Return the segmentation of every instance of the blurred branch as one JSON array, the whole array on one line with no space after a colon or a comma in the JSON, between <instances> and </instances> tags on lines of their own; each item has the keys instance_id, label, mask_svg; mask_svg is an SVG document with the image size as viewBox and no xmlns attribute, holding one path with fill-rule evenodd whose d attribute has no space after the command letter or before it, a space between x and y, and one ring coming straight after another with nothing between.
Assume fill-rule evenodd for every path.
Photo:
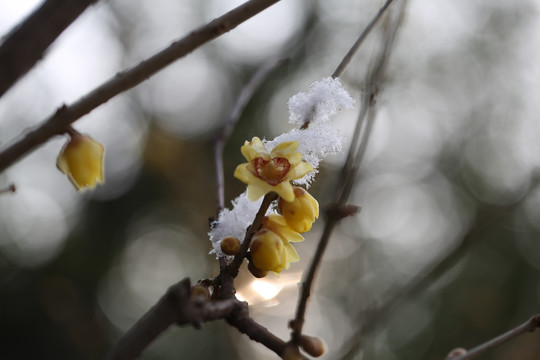
<instances>
[{"instance_id":1,"label":"blurred branch","mask_svg":"<svg viewBox=\"0 0 540 360\"><path fill-rule=\"evenodd\" d=\"M214 140L214 157L216 173L216 177L218 212L225 207L224 200L224 181L223 158L223 150L224 146L231 134L236 124L240 118L246 106L263 83L267 78L271 71L277 67L284 59L282 53L278 56L271 58L262 64L259 68L253 75L249 81L242 89L233 107L231 112L225 122L221 132Z\"/></svg>"},{"instance_id":2,"label":"blurred branch","mask_svg":"<svg viewBox=\"0 0 540 360\"><path fill-rule=\"evenodd\" d=\"M540 177L534 176L528 191L519 199L514 203L504 206L487 205L479 209L475 223L463 236L457 245L450 251L439 259L433 261L422 270L411 280L406 284L396 290L393 289L385 296L386 300L380 305L373 305L366 307L365 317L357 319L358 323L363 324L348 339L343 347L345 350L342 359L351 358L358 352L360 344L359 339L365 334L373 330L383 317L388 316L395 308L406 296L410 297L420 293L455 266L463 257L467 251L480 236L485 236L493 229L493 225L498 223L513 213L527 199L528 195L535 191L540 185Z\"/></svg>"},{"instance_id":3,"label":"blurred branch","mask_svg":"<svg viewBox=\"0 0 540 360\"><path fill-rule=\"evenodd\" d=\"M335 78L341 76L345 69L350 63L352 59L364 41L376 25L381 18L384 13L391 4L393 0L387 0L386 2L376 15L365 28L354 44L342 60L332 75Z\"/></svg>"},{"instance_id":4,"label":"blurred branch","mask_svg":"<svg viewBox=\"0 0 540 360\"><path fill-rule=\"evenodd\" d=\"M250 0L218 18L193 31L181 39L173 43L168 47L129 69L119 73L71 105L61 107L41 124L20 137L17 141L0 153L0 173L15 162L25 154L34 149L56 135L61 134L75 121L115 96L138 85L176 60L188 54L202 45L233 29L240 24L272 5L280 0Z\"/></svg>"},{"instance_id":5,"label":"blurred branch","mask_svg":"<svg viewBox=\"0 0 540 360\"><path fill-rule=\"evenodd\" d=\"M519 336L528 332L534 332L538 328L540 328L540 314L538 314L533 316L527 321L513 329L490 340L470 350L463 354L456 356L447 357L448 360L463 360L470 359L474 358L488 350L489 350L507 342Z\"/></svg>"},{"instance_id":6,"label":"blurred branch","mask_svg":"<svg viewBox=\"0 0 540 360\"><path fill-rule=\"evenodd\" d=\"M8 90L42 58L46 50L67 27L89 6L98 0L47 0L28 17L5 36L0 47L0 97Z\"/></svg>"},{"instance_id":7,"label":"blurred branch","mask_svg":"<svg viewBox=\"0 0 540 360\"><path fill-rule=\"evenodd\" d=\"M11 184L7 187L2 189L0 189L0 195L2 195L8 193L14 193L16 192L16 188L15 184Z\"/></svg>"},{"instance_id":8,"label":"blurred branch","mask_svg":"<svg viewBox=\"0 0 540 360\"><path fill-rule=\"evenodd\" d=\"M292 330L291 337L292 342L299 344L305 319L305 313L316 273L320 265L331 235L336 224L343 218L344 208L350 192L356 181L357 170L364 155L376 115L376 98L383 80L385 70L404 12L404 4L397 17L393 22L383 39L383 48L375 61L374 65L368 73L368 87L357 122L347 160L342 168L339 180L340 185L335 195L335 202L326 213L327 217L324 230L319 242L314 256L306 273L300 285L300 294L294 319L289 323ZM364 128L363 121L367 115L368 126ZM364 31L359 38L365 38L369 32ZM358 47L361 42L357 41L353 47ZM360 145L356 146L360 138ZM384 10L378 12L382 15ZM343 67L349 63L345 62Z\"/></svg>"}]
</instances>

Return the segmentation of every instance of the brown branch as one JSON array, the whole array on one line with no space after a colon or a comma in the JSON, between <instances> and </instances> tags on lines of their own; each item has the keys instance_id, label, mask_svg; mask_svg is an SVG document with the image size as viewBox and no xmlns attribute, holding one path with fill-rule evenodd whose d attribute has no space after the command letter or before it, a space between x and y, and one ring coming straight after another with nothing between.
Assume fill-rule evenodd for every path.
<instances>
[{"instance_id":1,"label":"brown branch","mask_svg":"<svg viewBox=\"0 0 540 360\"><path fill-rule=\"evenodd\" d=\"M190 280L187 278L170 287L163 297L140 319L135 323L129 331L125 333L105 357L106 360L124 360L133 359L139 357L142 352L153 340L170 326L174 324L180 325L193 324L197 325L205 321L209 321L226 317L240 307L243 306L241 302L232 299L219 301L210 301L202 297L190 298L191 292Z\"/></svg>"},{"instance_id":2,"label":"brown branch","mask_svg":"<svg viewBox=\"0 0 540 360\"><path fill-rule=\"evenodd\" d=\"M540 314L538 314L533 316L528 320L522 324L513 329L490 340L470 350L463 354L457 356L447 357L448 360L463 360L475 358L488 350L492 349L513 339L528 332L534 332L538 328L540 328Z\"/></svg>"},{"instance_id":3,"label":"brown branch","mask_svg":"<svg viewBox=\"0 0 540 360\"><path fill-rule=\"evenodd\" d=\"M376 114L376 99L395 37L404 10L402 6L400 15L384 39L384 46L368 75L369 92L358 119L352 142L348 155L348 159L343 166L339 181L341 185L335 193L335 201L328 212L324 230L317 246L316 252L300 285L300 292L295 317L289 324L292 330L291 337L292 342L299 345L303 327L307 305L318 268L319 268L333 230L342 217L344 207L356 178L357 170L361 161L367 145ZM368 113L368 127L363 128L362 119ZM362 127L364 131L359 146L355 146L362 133ZM368 36L363 33L361 37ZM348 65L347 61L344 66Z\"/></svg>"},{"instance_id":4,"label":"brown branch","mask_svg":"<svg viewBox=\"0 0 540 360\"><path fill-rule=\"evenodd\" d=\"M235 327L242 333L248 336L250 339L260 343L277 354L278 356L282 357L284 351L287 345L283 340L274 335L266 328L256 322L249 316L247 303L243 303L247 305L239 309L226 318L226 320L230 325Z\"/></svg>"},{"instance_id":5,"label":"brown branch","mask_svg":"<svg viewBox=\"0 0 540 360\"><path fill-rule=\"evenodd\" d=\"M170 326L175 324L181 326L190 324L199 329L201 322L223 319L243 333L247 335L252 339L264 345L277 354L281 356L286 346L285 342L271 333L265 328L256 322L249 316L247 303L232 298L223 300L210 300L204 297L191 297L191 282L187 278L170 287L166 293L146 314L133 325L131 329L122 336L117 343L103 359L108 360L129 360L137 358L150 343Z\"/></svg>"},{"instance_id":6,"label":"brown branch","mask_svg":"<svg viewBox=\"0 0 540 360\"><path fill-rule=\"evenodd\" d=\"M46 50L67 27L89 6L98 0L47 0L20 24L7 34L0 47L0 97L8 90L42 58Z\"/></svg>"},{"instance_id":7,"label":"brown branch","mask_svg":"<svg viewBox=\"0 0 540 360\"><path fill-rule=\"evenodd\" d=\"M21 137L20 139L0 153L0 173L15 162L25 154L42 144L52 137L65 132L69 125L102 104L119 94L134 87L175 61L191 52L206 43L233 29L240 24L272 5L280 0L250 0L218 18L195 30L181 39L173 43L167 48L159 52L135 66L118 74L71 105L61 107L41 124Z\"/></svg>"}]
</instances>

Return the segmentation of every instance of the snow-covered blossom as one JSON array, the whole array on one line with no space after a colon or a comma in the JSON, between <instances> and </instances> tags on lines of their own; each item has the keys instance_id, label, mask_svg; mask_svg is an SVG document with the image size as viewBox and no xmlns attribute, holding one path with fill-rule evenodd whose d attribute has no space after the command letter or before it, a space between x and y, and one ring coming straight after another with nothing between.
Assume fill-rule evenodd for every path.
<instances>
[{"instance_id":1,"label":"snow-covered blossom","mask_svg":"<svg viewBox=\"0 0 540 360\"><path fill-rule=\"evenodd\" d=\"M311 122L322 122L329 121L331 115L334 115L339 109L348 109L353 108L354 100L342 86L338 78L327 77L322 80L311 84L309 92L302 92L295 95L290 98L288 103L290 116L288 122L302 126L307 119Z\"/></svg>"},{"instance_id":2,"label":"snow-covered blossom","mask_svg":"<svg viewBox=\"0 0 540 360\"><path fill-rule=\"evenodd\" d=\"M341 152L344 138L330 121L330 117L342 109L349 109L353 107L354 100L342 86L338 79L327 77L311 85L309 91L299 93L291 97L288 102L290 115L289 122L301 126L309 119L309 126L305 129L294 129L271 140L252 140L251 146L244 145L242 152L248 160L248 164L243 164L239 166L241 173L234 173L240 176L241 180L251 185L263 184L263 186L253 186L232 202L232 209L222 209L209 234L213 247L212 253L216 253L217 257L225 256L221 250L220 243L224 238L231 236L243 240L247 228L252 222L261 204L262 200L259 196L262 190L275 191L275 186L284 183L290 184L291 179L296 184L309 186L314 177L320 162L324 157ZM280 161L271 161L274 157L285 158L290 162L288 158L276 153L283 151L284 143L288 144L295 143L292 155L296 161L300 152L304 169L311 168L310 172L305 171L299 178L290 177L286 179L282 177ZM252 160L258 156L265 160L256 166L252 165ZM264 174L258 176L252 171L258 166ZM266 215L275 213L275 210L269 209ZM287 262L292 262L292 252ZM256 154L267 154L262 157ZM248 190L252 192L248 198ZM250 201L255 197L258 201ZM251 165L253 169L247 168Z\"/></svg>"}]
</instances>

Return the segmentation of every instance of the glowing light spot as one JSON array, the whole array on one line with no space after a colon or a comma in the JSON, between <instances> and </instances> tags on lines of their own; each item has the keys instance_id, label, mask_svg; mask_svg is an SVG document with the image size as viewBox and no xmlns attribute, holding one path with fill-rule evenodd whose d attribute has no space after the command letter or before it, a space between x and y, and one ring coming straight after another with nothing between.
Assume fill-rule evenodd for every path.
<instances>
[{"instance_id":1,"label":"glowing light spot","mask_svg":"<svg viewBox=\"0 0 540 360\"><path fill-rule=\"evenodd\" d=\"M265 300L269 300L277 296L282 289L282 286L276 285L266 281L262 280L256 280L251 283L251 287L253 291L254 291Z\"/></svg>"}]
</instances>

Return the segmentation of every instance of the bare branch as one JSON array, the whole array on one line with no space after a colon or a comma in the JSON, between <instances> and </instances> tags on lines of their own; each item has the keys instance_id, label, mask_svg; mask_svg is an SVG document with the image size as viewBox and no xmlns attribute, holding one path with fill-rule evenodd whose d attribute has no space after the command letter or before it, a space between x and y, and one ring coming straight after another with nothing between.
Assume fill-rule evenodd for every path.
<instances>
[{"instance_id":1,"label":"bare branch","mask_svg":"<svg viewBox=\"0 0 540 360\"><path fill-rule=\"evenodd\" d=\"M54 136L65 132L69 125L102 104L119 94L134 87L175 61L185 56L202 45L233 29L238 25L279 1L280 0L250 0L218 18L195 30L181 39L173 43L167 48L159 52L135 66L118 74L68 107L64 105L37 127L20 137L20 139L0 153L0 172L6 169L25 154L42 144Z\"/></svg>"},{"instance_id":2,"label":"bare branch","mask_svg":"<svg viewBox=\"0 0 540 360\"><path fill-rule=\"evenodd\" d=\"M528 320L522 324L513 329L490 340L468 351L464 354L447 358L449 360L462 360L471 359L476 357L489 350L507 342L515 338L528 332L534 332L538 328L540 328L540 314L536 314Z\"/></svg>"},{"instance_id":3,"label":"bare branch","mask_svg":"<svg viewBox=\"0 0 540 360\"><path fill-rule=\"evenodd\" d=\"M47 0L20 24L7 34L0 47L0 97L9 89L41 59L47 49L66 28L89 6L98 0Z\"/></svg>"},{"instance_id":4,"label":"bare branch","mask_svg":"<svg viewBox=\"0 0 540 360\"><path fill-rule=\"evenodd\" d=\"M139 357L144 349L158 336L170 326L174 324L179 325L192 325L198 328L202 322L220 319L226 319L228 323L235 327L241 332L248 335L251 339L261 343L276 353L281 356L286 346L285 342L274 335L262 326L249 317L247 304L234 298L222 300L212 300L202 297L192 298L190 280L186 278L169 288L166 294L126 333L120 339L106 356L104 360L129 360Z\"/></svg>"}]
</instances>

